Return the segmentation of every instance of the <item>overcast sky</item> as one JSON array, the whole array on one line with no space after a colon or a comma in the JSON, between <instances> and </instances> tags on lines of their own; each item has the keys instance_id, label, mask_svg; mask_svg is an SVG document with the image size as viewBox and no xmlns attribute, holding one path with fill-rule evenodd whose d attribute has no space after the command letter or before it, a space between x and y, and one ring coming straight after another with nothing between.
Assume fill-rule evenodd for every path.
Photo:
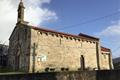
<instances>
[{"instance_id":1,"label":"overcast sky","mask_svg":"<svg viewBox=\"0 0 120 80\"><path fill-rule=\"evenodd\" d=\"M30 22L30 24L38 26L44 26L51 29L56 29L63 32L75 34L79 34L80 32L95 36L99 37L101 40L101 44L104 46L112 49L113 57L117 57L120 56L120 0L22 0L24 1L25 9L25 20ZM8 44L8 39L16 23L17 19L17 9L19 2L19 0L0 0L0 39L1 43L4 43Z\"/></svg>"}]
</instances>

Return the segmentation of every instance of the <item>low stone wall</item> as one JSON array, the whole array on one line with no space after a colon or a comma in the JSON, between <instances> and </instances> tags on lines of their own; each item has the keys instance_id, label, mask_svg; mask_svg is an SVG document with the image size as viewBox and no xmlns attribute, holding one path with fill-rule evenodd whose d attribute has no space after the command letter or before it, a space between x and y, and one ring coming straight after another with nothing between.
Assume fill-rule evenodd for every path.
<instances>
[{"instance_id":1,"label":"low stone wall","mask_svg":"<svg viewBox=\"0 0 120 80\"><path fill-rule=\"evenodd\" d=\"M100 71L97 71L96 76L96 80L120 80L120 70L104 70Z\"/></svg>"},{"instance_id":2,"label":"low stone wall","mask_svg":"<svg viewBox=\"0 0 120 80\"><path fill-rule=\"evenodd\" d=\"M77 72L79 71L75 72L56 72L42 73L8 73L0 74L0 80L120 80L120 70L116 70L106 71L102 70L104 71L91 71Z\"/></svg>"}]
</instances>

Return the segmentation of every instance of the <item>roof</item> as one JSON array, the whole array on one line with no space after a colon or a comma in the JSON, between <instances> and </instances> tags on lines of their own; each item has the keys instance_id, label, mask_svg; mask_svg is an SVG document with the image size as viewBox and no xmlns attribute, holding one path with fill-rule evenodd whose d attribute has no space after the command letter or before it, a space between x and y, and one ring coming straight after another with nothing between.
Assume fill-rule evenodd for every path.
<instances>
[{"instance_id":1,"label":"roof","mask_svg":"<svg viewBox=\"0 0 120 80\"><path fill-rule=\"evenodd\" d=\"M108 48L104 48L106 47L101 46L101 51L109 52L112 51Z\"/></svg>"},{"instance_id":2,"label":"roof","mask_svg":"<svg viewBox=\"0 0 120 80\"><path fill-rule=\"evenodd\" d=\"M72 34L61 32L56 31L54 30L48 29L41 27L43 28L34 26L31 25L28 25L23 23L19 23L19 24L17 24L12 33L9 39L10 39L14 32L17 26L18 25L20 24L21 25L27 26L33 29L41 31L49 32L63 35L67 37L67 36L71 36L72 37L85 39L92 40L99 41L99 38L98 38L91 36L90 36L86 34L81 33L78 35Z\"/></svg>"},{"instance_id":3,"label":"roof","mask_svg":"<svg viewBox=\"0 0 120 80\"><path fill-rule=\"evenodd\" d=\"M81 36L91 38L97 40L99 40L99 38L94 37L86 34L80 33L79 36Z\"/></svg>"},{"instance_id":4,"label":"roof","mask_svg":"<svg viewBox=\"0 0 120 80\"><path fill-rule=\"evenodd\" d=\"M31 26L33 29L42 31L55 33L64 35L69 36L78 37L79 39L79 36L77 35L67 33L59 32L54 30L43 28L32 26Z\"/></svg>"},{"instance_id":5,"label":"roof","mask_svg":"<svg viewBox=\"0 0 120 80\"><path fill-rule=\"evenodd\" d=\"M98 40L100 39L92 36L91 36L81 33L78 35L72 34L61 32L60 32L53 30L39 27L29 25L27 25L32 27L30 28L34 28L33 29L42 31L55 33L60 34L67 36L70 36L80 38L85 38L95 40L99 41Z\"/></svg>"}]
</instances>

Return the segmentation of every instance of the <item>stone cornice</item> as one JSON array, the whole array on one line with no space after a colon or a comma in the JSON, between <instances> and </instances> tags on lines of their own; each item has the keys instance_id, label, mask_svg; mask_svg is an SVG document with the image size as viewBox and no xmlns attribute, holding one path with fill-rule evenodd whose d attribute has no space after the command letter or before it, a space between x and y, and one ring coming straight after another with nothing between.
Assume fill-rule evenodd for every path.
<instances>
[{"instance_id":1,"label":"stone cornice","mask_svg":"<svg viewBox=\"0 0 120 80\"><path fill-rule=\"evenodd\" d=\"M62 38L65 37L66 38L70 38L72 41L72 39L77 40L88 41L89 42L94 41L95 42L99 42L99 38L97 38L87 35L83 34L81 35L77 35L66 33L56 31L48 29L37 27L29 25L26 26L30 26L32 29L40 31L42 33L52 34L54 37L54 35Z\"/></svg>"}]
</instances>

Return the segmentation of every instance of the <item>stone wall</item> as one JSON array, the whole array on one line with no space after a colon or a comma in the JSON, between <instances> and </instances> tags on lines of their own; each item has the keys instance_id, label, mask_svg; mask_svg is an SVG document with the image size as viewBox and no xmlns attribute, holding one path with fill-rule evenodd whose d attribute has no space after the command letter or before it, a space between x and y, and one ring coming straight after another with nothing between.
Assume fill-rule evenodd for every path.
<instances>
[{"instance_id":1,"label":"stone wall","mask_svg":"<svg viewBox=\"0 0 120 80\"><path fill-rule=\"evenodd\" d=\"M85 63L85 67L94 70L92 69L97 69L97 64L96 47L96 42L98 42L94 40L84 39L77 38L70 36L64 37L66 36L58 34L53 33L40 31L32 29L31 32L31 46L35 46L33 45L36 44L35 53L35 71L37 72L41 71L45 71L45 68L49 67L50 68L54 68L58 71L60 71L61 68L67 68L71 71L74 70L72 71L76 70L76 71L81 68L80 58L82 54L84 57ZM31 69L32 71L33 59L32 61L33 55L32 57L33 51L33 49L31 49L31 56L30 63Z\"/></svg>"},{"instance_id":2,"label":"stone wall","mask_svg":"<svg viewBox=\"0 0 120 80\"><path fill-rule=\"evenodd\" d=\"M96 80L120 80L120 70L104 70L100 71L97 71L96 74Z\"/></svg>"},{"instance_id":3,"label":"stone wall","mask_svg":"<svg viewBox=\"0 0 120 80\"><path fill-rule=\"evenodd\" d=\"M92 71L86 72L88 71L82 72L57 72L43 73L37 73L33 74L33 73L28 74L22 73L10 73L0 74L0 80L120 80L120 70L113 70L111 71Z\"/></svg>"},{"instance_id":4,"label":"stone wall","mask_svg":"<svg viewBox=\"0 0 120 80\"><path fill-rule=\"evenodd\" d=\"M29 66L29 61L30 47L30 39L31 41L30 37L31 33L30 32L30 28L21 24L20 24L16 26L13 31L9 39L9 48L8 61L8 65L11 69L16 70L21 70L26 72L27 70L28 72Z\"/></svg>"},{"instance_id":5,"label":"stone wall","mask_svg":"<svg viewBox=\"0 0 120 80\"><path fill-rule=\"evenodd\" d=\"M17 24L10 37L9 42L9 56L8 54L9 61L8 59L9 66L15 70L22 70L26 72L42 72L50 68L50 70L60 71L64 69L64 70L69 71L79 71L77 70L81 69L81 56L83 56L84 60L85 68L91 70L99 69L99 66L101 70L102 69L103 63L101 53L100 44L98 38L97 40L92 38L84 37L85 36L80 37L75 35L68 35L70 34L65 35L63 32L62 34L59 32L45 31L41 29L37 30L35 29L31 26L21 24ZM106 68L108 68L108 65L106 65Z\"/></svg>"},{"instance_id":6,"label":"stone wall","mask_svg":"<svg viewBox=\"0 0 120 80\"><path fill-rule=\"evenodd\" d=\"M102 64L102 69L115 69L113 67L113 63L112 59L111 52L101 51L101 54L102 58L101 56Z\"/></svg>"},{"instance_id":7,"label":"stone wall","mask_svg":"<svg viewBox=\"0 0 120 80\"><path fill-rule=\"evenodd\" d=\"M42 73L28 74L21 73L11 74L4 74L0 75L0 80L95 80L96 77L94 75L96 74L92 72L85 73L87 72L82 72L82 74L78 72L60 72L62 73L56 72L52 72L50 73Z\"/></svg>"}]
</instances>

